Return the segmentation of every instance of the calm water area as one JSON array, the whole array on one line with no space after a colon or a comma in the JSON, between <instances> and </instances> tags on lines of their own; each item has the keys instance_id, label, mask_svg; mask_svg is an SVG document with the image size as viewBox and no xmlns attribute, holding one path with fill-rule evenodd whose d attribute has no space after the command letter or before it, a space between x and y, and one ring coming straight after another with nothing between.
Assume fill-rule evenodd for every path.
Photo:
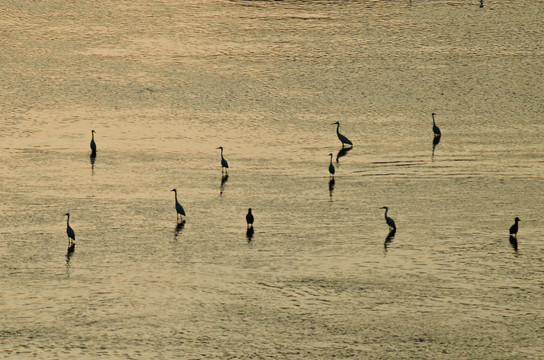
<instances>
[{"instance_id":1,"label":"calm water area","mask_svg":"<svg viewBox=\"0 0 544 360\"><path fill-rule=\"evenodd\" d=\"M78 359L304 359L544 359L544 1L534 0L506 1L450 0L271 1L183 0L25 1L8 0L0 8L0 358ZM185 224L177 226L173 187L187 214ZM67 253L66 212L76 236L75 252ZM336 133L335 121L354 145L344 152ZM388 206L398 230L390 237L382 206ZM255 217L254 234L247 236L245 216L250 207ZM508 236L516 216L521 219L516 242ZM91 129L96 131L97 157L90 158ZM433 144L432 112L443 136ZM220 145L229 164L228 177L222 176ZM334 181L329 177L329 152L336 170Z\"/></svg>"}]
</instances>

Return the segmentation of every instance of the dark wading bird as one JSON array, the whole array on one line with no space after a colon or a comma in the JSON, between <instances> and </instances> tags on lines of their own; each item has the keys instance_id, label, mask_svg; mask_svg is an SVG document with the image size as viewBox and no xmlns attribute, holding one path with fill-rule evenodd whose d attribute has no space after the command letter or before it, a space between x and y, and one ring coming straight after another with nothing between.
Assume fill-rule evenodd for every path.
<instances>
[{"instance_id":1,"label":"dark wading bird","mask_svg":"<svg viewBox=\"0 0 544 360\"><path fill-rule=\"evenodd\" d=\"M97 149L96 144L94 138L95 131L93 129L91 132L92 136L91 143L90 141L90 146L92 151L91 156L94 157L96 156Z\"/></svg>"},{"instance_id":2,"label":"dark wading bird","mask_svg":"<svg viewBox=\"0 0 544 360\"><path fill-rule=\"evenodd\" d=\"M174 191L175 195L175 206L177 214L177 218L178 224L183 221L183 216L186 216L186 214L183 207L182 206L178 201L177 196L177 191L175 188L170 191Z\"/></svg>"},{"instance_id":3,"label":"dark wading bird","mask_svg":"<svg viewBox=\"0 0 544 360\"><path fill-rule=\"evenodd\" d=\"M220 147L216 148L221 150L221 159L222 173L223 171L227 172L229 166L227 161L223 156L223 148L221 145Z\"/></svg>"},{"instance_id":4,"label":"dark wading bird","mask_svg":"<svg viewBox=\"0 0 544 360\"><path fill-rule=\"evenodd\" d=\"M434 113L432 113L433 127L433 132L435 137L439 137L441 136L441 132L439 128L436 124L435 122L435 118L434 118L436 114Z\"/></svg>"},{"instance_id":5,"label":"dark wading bird","mask_svg":"<svg viewBox=\"0 0 544 360\"><path fill-rule=\"evenodd\" d=\"M335 168L332 161L333 155L332 153L328 154L330 155L330 160L329 169L330 177L333 178L334 178L335 170Z\"/></svg>"},{"instance_id":6,"label":"dark wading bird","mask_svg":"<svg viewBox=\"0 0 544 360\"><path fill-rule=\"evenodd\" d=\"M251 208L249 208L246 217L247 227L250 228L250 227L253 228L254 218Z\"/></svg>"},{"instance_id":7,"label":"dark wading bird","mask_svg":"<svg viewBox=\"0 0 544 360\"><path fill-rule=\"evenodd\" d=\"M70 217L70 213L66 213L65 216L67 216L66 231L68 238L68 251L69 253L74 251L75 249L75 234L74 230L70 227L69 222Z\"/></svg>"},{"instance_id":8,"label":"dark wading bird","mask_svg":"<svg viewBox=\"0 0 544 360\"><path fill-rule=\"evenodd\" d=\"M353 143L345 136L339 132L340 123L339 124L339 121L332 123L337 125L337 130L336 128L337 135L339 139L342 143L342 149L346 143L347 144L351 146L353 146Z\"/></svg>"},{"instance_id":9,"label":"dark wading bird","mask_svg":"<svg viewBox=\"0 0 544 360\"><path fill-rule=\"evenodd\" d=\"M388 207L386 206L385 206L381 208L384 209L385 209L385 215L384 213L385 220L388 225L390 229L390 231L396 231L396 227L395 223L393 219L387 216L388 211Z\"/></svg>"},{"instance_id":10,"label":"dark wading bird","mask_svg":"<svg viewBox=\"0 0 544 360\"><path fill-rule=\"evenodd\" d=\"M518 227L518 222L521 221L517 216L515 219L515 224L514 224L510 227L509 232L512 237L517 237Z\"/></svg>"}]
</instances>

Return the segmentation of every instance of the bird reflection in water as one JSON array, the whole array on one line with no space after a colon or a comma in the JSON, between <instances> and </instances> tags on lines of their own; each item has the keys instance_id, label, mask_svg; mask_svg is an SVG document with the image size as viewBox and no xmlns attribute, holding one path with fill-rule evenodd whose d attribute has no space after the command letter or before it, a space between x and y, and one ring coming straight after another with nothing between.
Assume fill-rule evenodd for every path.
<instances>
[{"instance_id":1,"label":"bird reflection in water","mask_svg":"<svg viewBox=\"0 0 544 360\"><path fill-rule=\"evenodd\" d=\"M434 157L435 150L436 146L440 143L441 136L439 134L438 136L434 136L433 138L432 155L432 160Z\"/></svg>"},{"instance_id":2,"label":"bird reflection in water","mask_svg":"<svg viewBox=\"0 0 544 360\"><path fill-rule=\"evenodd\" d=\"M339 159L342 157L346 156L348 152L352 150L354 148L352 147L342 147L338 152L336 158L336 162L339 163Z\"/></svg>"},{"instance_id":3,"label":"bird reflection in water","mask_svg":"<svg viewBox=\"0 0 544 360\"><path fill-rule=\"evenodd\" d=\"M229 175L226 173L225 173L223 174L222 175L220 189L220 194L221 196L224 191L224 189L229 178Z\"/></svg>"},{"instance_id":4,"label":"bird reflection in water","mask_svg":"<svg viewBox=\"0 0 544 360\"><path fill-rule=\"evenodd\" d=\"M518 242L516 236L511 235L510 234L509 239L510 244L516 253L517 253L518 249Z\"/></svg>"},{"instance_id":5,"label":"bird reflection in water","mask_svg":"<svg viewBox=\"0 0 544 360\"><path fill-rule=\"evenodd\" d=\"M391 243L393 242L396 232L396 228L392 228L394 229L391 229L385 239L384 246L384 252L387 253L388 248Z\"/></svg>"},{"instance_id":6,"label":"bird reflection in water","mask_svg":"<svg viewBox=\"0 0 544 360\"><path fill-rule=\"evenodd\" d=\"M91 170L93 176L94 174L94 167L96 159L96 154L92 154L91 153L90 158Z\"/></svg>"},{"instance_id":7,"label":"bird reflection in water","mask_svg":"<svg viewBox=\"0 0 544 360\"><path fill-rule=\"evenodd\" d=\"M246 232L246 236L248 244L249 244L253 241L252 240L254 233L254 228L252 227L248 227Z\"/></svg>"},{"instance_id":8,"label":"bird reflection in water","mask_svg":"<svg viewBox=\"0 0 544 360\"><path fill-rule=\"evenodd\" d=\"M332 199L333 193L335 185L335 179L333 178L332 177L329 181L329 194L332 201Z\"/></svg>"},{"instance_id":9,"label":"bird reflection in water","mask_svg":"<svg viewBox=\"0 0 544 360\"><path fill-rule=\"evenodd\" d=\"M185 220L180 221L182 222L177 223L176 227L175 228L174 235L174 239L177 240L177 237L181 234L183 229L185 225Z\"/></svg>"}]
</instances>

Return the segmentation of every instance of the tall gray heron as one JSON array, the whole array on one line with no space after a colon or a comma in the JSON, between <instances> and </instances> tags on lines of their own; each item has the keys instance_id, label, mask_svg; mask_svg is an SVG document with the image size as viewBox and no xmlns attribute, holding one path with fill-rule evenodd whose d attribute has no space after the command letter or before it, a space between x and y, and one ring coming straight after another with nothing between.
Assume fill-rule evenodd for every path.
<instances>
[{"instance_id":1,"label":"tall gray heron","mask_svg":"<svg viewBox=\"0 0 544 360\"><path fill-rule=\"evenodd\" d=\"M387 216L388 211L388 207L386 206L385 206L381 208L384 209L385 209L385 215L384 213L385 220L388 225L391 231L392 230L396 230L396 226L394 220L391 218Z\"/></svg>"},{"instance_id":2,"label":"tall gray heron","mask_svg":"<svg viewBox=\"0 0 544 360\"><path fill-rule=\"evenodd\" d=\"M91 143L90 141L90 146L92 151L91 156L96 156L96 153L97 149L96 144L94 138L95 131L93 129L91 132L92 136Z\"/></svg>"},{"instance_id":3,"label":"tall gray heron","mask_svg":"<svg viewBox=\"0 0 544 360\"><path fill-rule=\"evenodd\" d=\"M66 213L65 216L67 216L66 231L68 238L68 249L69 251L73 251L74 250L75 242L75 234L74 230L70 227L69 223L70 217L70 213Z\"/></svg>"},{"instance_id":4,"label":"tall gray heron","mask_svg":"<svg viewBox=\"0 0 544 360\"><path fill-rule=\"evenodd\" d=\"M229 171L227 170L229 166L227 161L224 157L223 154L223 150L224 150L222 146L219 146L221 147L216 148L221 150L221 162L222 170Z\"/></svg>"},{"instance_id":5,"label":"tall gray heron","mask_svg":"<svg viewBox=\"0 0 544 360\"><path fill-rule=\"evenodd\" d=\"M337 125L337 130L336 128L337 135L339 139L342 143L342 148L346 144L353 146L353 143L345 136L339 132L340 123L339 124L339 121L332 123Z\"/></svg>"},{"instance_id":6,"label":"tall gray heron","mask_svg":"<svg viewBox=\"0 0 544 360\"><path fill-rule=\"evenodd\" d=\"M433 126L432 130L433 129L434 136L437 137L441 136L441 132L438 126L436 125L435 120L435 113L432 113Z\"/></svg>"},{"instance_id":7,"label":"tall gray heron","mask_svg":"<svg viewBox=\"0 0 544 360\"><path fill-rule=\"evenodd\" d=\"M177 214L177 218L178 224L183 218L181 217L186 216L186 214L183 207L182 206L178 201L177 196L177 191L175 188L170 191L174 191L175 195L175 206Z\"/></svg>"}]
</instances>

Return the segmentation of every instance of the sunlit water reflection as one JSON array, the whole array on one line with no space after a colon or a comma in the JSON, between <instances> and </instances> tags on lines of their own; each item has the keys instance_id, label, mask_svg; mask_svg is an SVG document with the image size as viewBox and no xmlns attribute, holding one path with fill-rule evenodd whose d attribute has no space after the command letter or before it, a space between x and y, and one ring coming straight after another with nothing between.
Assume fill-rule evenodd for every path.
<instances>
[{"instance_id":1,"label":"sunlit water reflection","mask_svg":"<svg viewBox=\"0 0 544 360\"><path fill-rule=\"evenodd\" d=\"M115 358L333 358L543 358L542 212L543 179L542 24L542 3L490 1L480 10L478 1L332 2L193 1L66 3L44 1L29 7L15 0L0 15L4 44L1 58L3 75L0 166L1 355L45 358L104 357ZM66 252L65 212L76 234L75 252ZM176 222L173 187L188 216L182 224ZM335 133L335 120L355 146L343 149ZM508 230L517 215L521 218L518 239L509 239ZM387 206L398 230L390 234L381 206ZM247 231L245 215L250 207L255 215L255 231ZM96 130L97 156L90 156L90 129ZM221 173L220 145L229 163L228 176ZM442 132L441 140L433 139L431 112ZM329 153L333 153L334 180L328 175Z\"/></svg>"}]
</instances>

